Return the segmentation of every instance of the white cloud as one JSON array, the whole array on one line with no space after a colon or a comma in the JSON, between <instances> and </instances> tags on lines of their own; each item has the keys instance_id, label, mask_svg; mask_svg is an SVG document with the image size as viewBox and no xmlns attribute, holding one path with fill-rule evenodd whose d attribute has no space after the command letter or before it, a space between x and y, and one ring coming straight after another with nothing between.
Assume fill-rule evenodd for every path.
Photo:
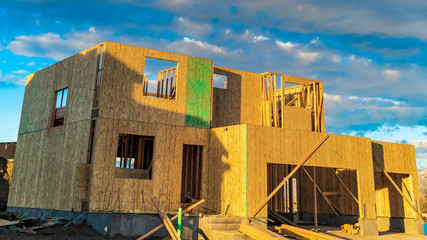
<instances>
[{"instance_id":1,"label":"white cloud","mask_svg":"<svg viewBox=\"0 0 427 240\"><path fill-rule=\"evenodd\" d=\"M340 63L342 59L341 57L337 55L333 55L331 59L332 61L336 63Z\"/></svg>"},{"instance_id":2,"label":"white cloud","mask_svg":"<svg viewBox=\"0 0 427 240\"><path fill-rule=\"evenodd\" d=\"M96 31L95 26L94 28L93 26L89 28L89 32L95 33Z\"/></svg>"},{"instance_id":3,"label":"white cloud","mask_svg":"<svg viewBox=\"0 0 427 240\"><path fill-rule=\"evenodd\" d=\"M254 36L253 41L254 42L262 41L269 40L269 38L262 35L257 35L259 36Z\"/></svg>"},{"instance_id":4,"label":"white cloud","mask_svg":"<svg viewBox=\"0 0 427 240\"><path fill-rule=\"evenodd\" d=\"M301 65L308 65L317 61L321 56L322 55L318 52L316 52L304 51L301 50L297 52L297 57L299 60Z\"/></svg>"},{"instance_id":5,"label":"white cloud","mask_svg":"<svg viewBox=\"0 0 427 240\"><path fill-rule=\"evenodd\" d=\"M226 34L228 35L229 34L231 30L230 29L226 29Z\"/></svg>"},{"instance_id":6,"label":"white cloud","mask_svg":"<svg viewBox=\"0 0 427 240\"><path fill-rule=\"evenodd\" d=\"M357 63L361 63L366 66L370 64L373 61L370 59L368 59L364 57L359 57L353 54L349 56L348 59L353 62Z\"/></svg>"},{"instance_id":7,"label":"white cloud","mask_svg":"<svg viewBox=\"0 0 427 240\"><path fill-rule=\"evenodd\" d=\"M189 43L187 44L195 45L201 48L213 52L211 53L222 54L226 54L226 52L223 48L204 42L195 40L188 37L184 37L183 40L184 43Z\"/></svg>"},{"instance_id":8,"label":"white cloud","mask_svg":"<svg viewBox=\"0 0 427 240\"><path fill-rule=\"evenodd\" d=\"M13 71L12 74L28 74L31 73L26 70L15 70L17 71Z\"/></svg>"},{"instance_id":9,"label":"white cloud","mask_svg":"<svg viewBox=\"0 0 427 240\"><path fill-rule=\"evenodd\" d=\"M295 44L291 42L285 42L287 43L277 40L275 42L277 46L278 46L283 49L283 50L287 52L291 52L294 48L298 46L298 44Z\"/></svg>"},{"instance_id":10,"label":"white cloud","mask_svg":"<svg viewBox=\"0 0 427 240\"><path fill-rule=\"evenodd\" d=\"M421 106L412 106L405 102L387 98L373 97L364 97L341 95L330 94L324 93L325 111L328 118L327 126L332 128L335 131L342 131L352 129L355 131L360 131L357 126L369 125L374 126L387 123L390 124L400 123L410 125L416 124L417 120L426 114L427 114L427 110ZM355 135L355 133L350 132L350 134Z\"/></svg>"},{"instance_id":11,"label":"white cloud","mask_svg":"<svg viewBox=\"0 0 427 240\"><path fill-rule=\"evenodd\" d=\"M198 22L191 21L190 19L180 17L176 19L175 24L175 31L179 32L180 35L189 35L197 37L200 37L205 36L213 32L212 27L210 24Z\"/></svg>"},{"instance_id":12,"label":"white cloud","mask_svg":"<svg viewBox=\"0 0 427 240\"><path fill-rule=\"evenodd\" d=\"M36 66L36 63L33 61L26 64L28 66Z\"/></svg>"},{"instance_id":13,"label":"white cloud","mask_svg":"<svg viewBox=\"0 0 427 240\"><path fill-rule=\"evenodd\" d=\"M319 37L317 37L309 42L312 44L316 44L320 43L320 41Z\"/></svg>"},{"instance_id":14,"label":"white cloud","mask_svg":"<svg viewBox=\"0 0 427 240\"><path fill-rule=\"evenodd\" d=\"M389 69L385 69L387 70L382 71L382 74L389 80L396 80L400 78L401 74L398 70Z\"/></svg>"},{"instance_id":15,"label":"white cloud","mask_svg":"<svg viewBox=\"0 0 427 240\"><path fill-rule=\"evenodd\" d=\"M3 75L1 71L0 72L0 83L3 82L7 83L11 83L21 85L25 85L26 81L26 79L25 78L17 77L16 75L10 74Z\"/></svg>"},{"instance_id":16,"label":"white cloud","mask_svg":"<svg viewBox=\"0 0 427 240\"><path fill-rule=\"evenodd\" d=\"M2 61L3 64L7 64L7 61L5 60Z\"/></svg>"},{"instance_id":17,"label":"white cloud","mask_svg":"<svg viewBox=\"0 0 427 240\"><path fill-rule=\"evenodd\" d=\"M15 54L30 57L38 57L51 58L57 60L62 59L88 48L101 42L103 38L92 31L85 31L83 32L73 31L66 34L62 38L60 34L52 33L47 33L38 35L20 36L14 38L6 48Z\"/></svg>"}]
</instances>

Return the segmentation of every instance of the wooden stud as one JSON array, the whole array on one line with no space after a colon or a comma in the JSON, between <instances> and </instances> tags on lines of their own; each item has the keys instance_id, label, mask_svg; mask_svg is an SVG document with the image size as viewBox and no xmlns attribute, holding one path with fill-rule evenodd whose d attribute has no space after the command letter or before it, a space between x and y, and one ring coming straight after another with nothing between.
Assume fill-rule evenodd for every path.
<instances>
[{"instance_id":1,"label":"wooden stud","mask_svg":"<svg viewBox=\"0 0 427 240\"><path fill-rule=\"evenodd\" d=\"M270 193L268 197L252 212L251 216L254 217L258 214L261 210L274 195L289 179L291 177L292 177L295 172L312 156L320 147L329 137L329 135L325 135L313 149L306 155L283 181L274 189L272 193Z\"/></svg>"},{"instance_id":2,"label":"wooden stud","mask_svg":"<svg viewBox=\"0 0 427 240\"><path fill-rule=\"evenodd\" d=\"M356 202L358 205L359 203L359 201L354 195L351 191L346 185L343 181L336 173L332 168L329 168L334 174L338 179L339 181L342 185L352 197Z\"/></svg>"},{"instance_id":3,"label":"wooden stud","mask_svg":"<svg viewBox=\"0 0 427 240\"><path fill-rule=\"evenodd\" d=\"M400 189L395 182L384 168L374 159L373 159L374 161L378 166L384 173L396 189L398 192L407 203L409 204L411 208L414 212L419 218L423 223L424 221L421 215L418 211L414 206L412 202L406 197Z\"/></svg>"},{"instance_id":4,"label":"wooden stud","mask_svg":"<svg viewBox=\"0 0 427 240\"><path fill-rule=\"evenodd\" d=\"M162 218L163 222L163 223L168 231L173 240L179 240L181 239L175 229L173 225L168 217L161 206L157 198L155 197L154 196L152 200L154 205L157 209L161 218Z\"/></svg>"},{"instance_id":5,"label":"wooden stud","mask_svg":"<svg viewBox=\"0 0 427 240\"><path fill-rule=\"evenodd\" d=\"M145 239L153 234L164 227L166 225L163 223L152 230L148 232L142 236L137 239L137 240L141 240ZM182 215L186 214L187 213L201 204L205 202L205 200L203 199L201 200L187 208L182 210ZM172 221L178 218L178 214L174 216L169 220Z\"/></svg>"},{"instance_id":6,"label":"wooden stud","mask_svg":"<svg viewBox=\"0 0 427 240\"><path fill-rule=\"evenodd\" d=\"M338 208L337 207L324 193L318 186L313 179L314 177L315 179L314 173L312 178L304 166L302 168L311 181L312 182L313 182L315 190L317 189L321 195L325 200L326 202L332 210L336 216L339 216L339 214L337 211ZM317 208L316 203L315 206L315 214L316 216ZM314 198L316 201L317 203L316 197L315 195ZM314 166L313 168L315 168ZM316 193L315 191L314 193Z\"/></svg>"}]
</instances>

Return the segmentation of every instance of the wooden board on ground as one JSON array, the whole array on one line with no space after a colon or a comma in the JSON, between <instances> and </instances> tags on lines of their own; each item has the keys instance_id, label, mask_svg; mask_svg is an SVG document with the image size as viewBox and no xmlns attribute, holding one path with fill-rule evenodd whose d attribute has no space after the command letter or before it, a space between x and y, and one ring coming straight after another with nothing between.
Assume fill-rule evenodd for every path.
<instances>
[{"instance_id":1,"label":"wooden board on ground","mask_svg":"<svg viewBox=\"0 0 427 240\"><path fill-rule=\"evenodd\" d=\"M253 238L257 240L277 240L277 239L281 240L285 240L288 238L286 238L266 229L259 225L252 223L242 223L240 227L239 231L247 235L252 238Z\"/></svg>"},{"instance_id":2,"label":"wooden board on ground","mask_svg":"<svg viewBox=\"0 0 427 240\"><path fill-rule=\"evenodd\" d=\"M343 239L338 237L332 236L322 233L313 232L302 228L291 226L283 224L283 225L279 227L275 227L280 231L284 232L290 236L295 237L298 239L323 240L336 240Z\"/></svg>"}]
</instances>

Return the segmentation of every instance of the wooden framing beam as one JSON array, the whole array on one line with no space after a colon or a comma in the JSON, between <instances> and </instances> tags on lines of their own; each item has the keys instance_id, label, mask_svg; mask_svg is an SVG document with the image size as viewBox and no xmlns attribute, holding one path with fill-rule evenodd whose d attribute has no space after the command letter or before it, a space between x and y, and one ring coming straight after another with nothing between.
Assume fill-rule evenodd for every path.
<instances>
[{"instance_id":1,"label":"wooden framing beam","mask_svg":"<svg viewBox=\"0 0 427 240\"><path fill-rule=\"evenodd\" d=\"M337 237L323 233L319 233L311 231L298 227L286 225L282 224L280 227L276 227L279 231L280 232L284 231L286 233L291 233L288 235L292 235L293 238L296 234L296 239L302 239L321 240L338 240L343 239L338 237Z\"/></svg>"},{"instance_id":2,"label":"wooden framing beam","mask_svg":"<svg viewBox=\"0 0 427 240\"><path fill-rule=\"evenodd\" d=\"M346 185L343 181L336 173L332 168L329 168L334 174L338 179L339 181L342 185L353 198L357 203L358 205L359 203L359 202L357 198L355 197L351 191Z\"/></svg>"},{"instance_id":3,"label":"wooden framing beam","mask_svg":"<svg viewBox=\"0 0 427 240\"><path fill-rule=\"evenodd\" d=\"M297 226L297 224L285 217L281 215L275 211L269 208L268 209L268 213L278 220L283 224L284 223L286 223L293 226Z\"/></svg>"},{"instance_id":4,"label":"wooden framing beam","mask_svg":"<svg viewBox=\"0 0 427 240\"><path fill-rule=\"evenodd\" d=\"M267 203L280 189L293 175L321 146L329 137L329 135L325 135L313 149L308 153L288 175L284 179L268 196L252 213L251 216L254 217L258 214Z\"/></svg>"},{"instance_id":5,"label":"wooden framing beam","mask_svg":"<svg viewBox=\"0 0 427 240\"><path fill-rule=\"evenodd\" d=\"M299 98L297 95L296 97L286 104L286 106L292 106Z\"/></svg>"},{"instance_id":6,"label":"wooden framing beam","mask_svg":"<svg viewBox=\"0 0 427 240\"><path fill-rule=\"evenodd\" d=\"M382 167L381 166L374 158L373 160L378 166L385 174L392 184L403 198L409 204L411 208L420 219L423 223L424 221L421 215L413 205L411 201L405 196L398 186L391 177L386 170Z\"/></svg>"},{"instance_id":7,"label":"wooden framing beam","mask_svg":"<svg viewBox=\"0 0 427 240\"><path fill-rule=\"evenodd\" d=\"M321 190L316 183L314 183L314 180L308 172L304 166L302 168L303 170L312 182L313 182L316 187L317 190L325 200L326 202L330 207L336 216L339 216L339 213L337 211L338 209L333 203Z\"/></svg>"},{"instance_id":8,"label":"wooden framing beam","mask_svg":"<svg viewBox=\"0 0 427 240\"><path fill-rule=\"evenodd\" d=\"M178 234L170 220L164 211L156 197L152 197L154 198L152 200L154 205L159 212L160 217L162 218L163 222L167 229L173 240L179 240L181 239Z\"/></svg>"},{"instance_id":9,"label":"wooden framing beam","mask_svg":"<svg viewBox=\"0 0 427 240\"><path fill-rule=\"evenodd\" d=\"M161 224L152 230L148 232L142 236L137 239L137 240L141 240L145 239L153 234L164 227L165 225L166 224ZM201 200L187 208L188 209L184 209L182 212L183 215L187 213L201 204L206 201L203 199ZM178 218L178 214L174 216L170 219L172 221Z\"/></svg>"},{"instance_id":10,"label":"wooden framing beam","mask_svg":"<svg viewBox=\"0 0 427 240\"><path fill-rule=\"evenodd\" d=\"M288 239L280 235L271 231L266 228L254 223L244 223L246 222L242 223L239 229L239 231L245 234L254 239L265 240L284 240Z\"/></svg>"},{"instance_id":11,"label":"wooden framing beam","mask_svg":"<svg viewBox=\"0 0 427 240\"><path fill-rule=\"evenodd\" d=\"M317 194L316 190L318 189L317 182L316 171L316 167L313 167L313 184L314 202L314 225L315 229L318 229L318 217L317 200Z\"/></svg>"}]
</instances>

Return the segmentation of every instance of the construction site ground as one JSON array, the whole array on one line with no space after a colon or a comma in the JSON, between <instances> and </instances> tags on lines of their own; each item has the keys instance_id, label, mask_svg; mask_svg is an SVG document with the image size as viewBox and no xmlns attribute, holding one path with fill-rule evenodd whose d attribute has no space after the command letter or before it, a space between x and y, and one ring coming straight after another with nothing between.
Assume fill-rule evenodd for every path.
<instances>
[{"instance_id":1,"label":"construction site ground","mask_svg":"<svg viewBox=\"0 0 427 240\"><path fill-rule=\"evenodd\" d=\"M341 231L341 229L337 227L320 226L320 231L333 236L339 237L343 239L354 239L359 240L357 239L370 240L416 240L427 239L427 236L416 235L404 233L396 232L390 232L382 231L384 232L379 231L379 236L369 236L351 235L345 232ZM306 226L305 229L310 229L314 228L314 226Z\"/></svg>"},{"instance_id":2,"label":"construction site ground","mask_svg":"<svg viewBox=\"0 0 427 240\"><path fill-rule=\"evenodd\" d=\"M57 239L76 240L99 240L103 239L126 240L137 239L120 235L117 235L111 238L103 235L97 232L86 224L70 224L66 227L64 223L57 223L44 227L47 222L39 219L36 219L13 225L22 230L19 230L10 226L0 226L0 239L12 239L45 240ZM14 220L17 216L9 212L0 212L0 220ZM154 237L150 237L149 240L165 240L171 238Z\"/></svg>"}]
</instances>

